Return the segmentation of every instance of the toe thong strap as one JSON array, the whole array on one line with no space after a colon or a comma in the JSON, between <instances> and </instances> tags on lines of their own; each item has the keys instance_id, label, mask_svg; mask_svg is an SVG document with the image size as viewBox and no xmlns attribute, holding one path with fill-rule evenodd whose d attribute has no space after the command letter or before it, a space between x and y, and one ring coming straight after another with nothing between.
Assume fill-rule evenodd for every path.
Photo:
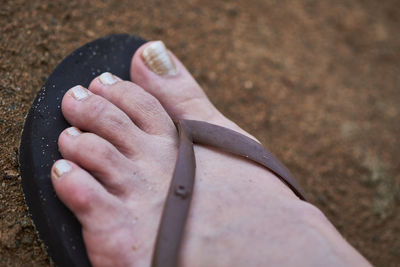
<instances>
[{"instance_id":1,"label":"toe thong strap","mask_svg":"<svg viewBox=\"0 0 400 267\"><path fill-rule=\"evenodd\" d=\"M193 143L201 144L211 146L236 155L244 157L260 164L272 172L284 183L302 200L307 201L305 194L293 178L289 171L268 151L260 144L254 140L244 135L229 129L219 126L200 121L188 120L180 120L177 124L179 135L179 151L174 173L166 200L160 224L153 254L152 267L158 266L173 267L178 265L179 252L193 191L195 171L195 158L193 148Z\"/></svg>"},{"instance_id":2,"label":"toe thong strap","mask_svg":"<svg viewBox=\"0 0 400 267\"><path fill-rule=\"evenodd\" d=\"M165 204L160 224L153 254L152 267L177 267L179 249L190 204L194 184L195 170L195 160L193 148L193 143L190 134L184 129L182 123L177 124L179 135L179 147L178 156L174 172Z\"/></svg>"}]
</instances>

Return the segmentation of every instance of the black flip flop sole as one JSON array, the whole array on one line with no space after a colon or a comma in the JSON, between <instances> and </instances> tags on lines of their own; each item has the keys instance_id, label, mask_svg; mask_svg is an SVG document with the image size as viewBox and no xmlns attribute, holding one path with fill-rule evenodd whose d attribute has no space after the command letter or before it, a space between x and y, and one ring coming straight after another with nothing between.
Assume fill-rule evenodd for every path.
<instances>
[{"instance_id":1,"label":"black flip flop sole","mask_svg":"<svg viewBox=\"0 0 400 267\"><path fill-rule=\"evenodd\" d=\"M125 80L129 80L130 61L135 51L146 41L136 36L123 34L107 36L89 43L76 50L61 62L49 77L34 101L28 114L25 123L21 139L19 160L22 180L22 185L29 211L41 238L47 247L49 254L57 266L90 266L90 264L83 241L81 231L81 226L74 215L59 200L56 195L51 182L50 172L52 164L57 160L62 158L58 150L57 141L60 134L65 128L69 127L61 112L61 101L63 96L68 89L76 85L88 86L92 79L104 72L110 72Z\"/></svg>"}]
</instances>

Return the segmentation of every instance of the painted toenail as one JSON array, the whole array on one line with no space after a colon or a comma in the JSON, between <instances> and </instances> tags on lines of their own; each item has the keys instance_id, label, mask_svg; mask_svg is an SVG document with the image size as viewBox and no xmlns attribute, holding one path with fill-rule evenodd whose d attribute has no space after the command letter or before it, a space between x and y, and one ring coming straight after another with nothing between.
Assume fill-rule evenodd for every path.
<instances>
[{"instance_id":1,"label":"painted toenail","mask_svg":"<svg viewBox=\"0 0 400 267\"><path fill-rule=\"evenodd\" d=\"M86 92L88 91L81 86L79 84L71 89L72 91L72 96L77 100L82 100L88 97L90 95Z\"/></svg>"},{"instance_id":2,"label":"painted toenail","mask_svg":"<svg viewBox=\"0 0 400 267\"><path fill-rule=\"evenodd\" d=\"M60 178L61 176L62 175L70 171L72 168L70 164L68 164L68 162L64 160L58 160L60 161L56 162L54 172L55 172L55 176L56 178Z\"/></svg>"},{"instance_id":3,"label":"painted toenail","mask_svg":"<svg viewBox=\"0 0 400 267\"><path fill-rule=\"evenodd\" d=\"M142 57L145 63L148 67L151 70L155 73L162 76L174 75L178 74L177 73L176 67L165 46L161 40L153 42L145 48L142 54Z\"/></svg>"},{"instance_id":4,"label":"painted toenail","mask_svg":"<svg viewBox=\"0 0 400 267\"><path fill-rule=\"evenodd\" d=\"M99 76L99 78L100 82L104 85L111 85L117 82L117 78L116 80L115 78L111 73L107 72L103 73Z\"/></svg>"},{"instance_id":5,"label":"painted toenail","mask_svg":"<svg viewBox=\"0 0 400 267\"><path fill-rule=\"evenodd\" d=\"M72 136L76 136L80 135L81 132L75 127L69 127L71 128L67 128L66 131L68 134L68 135Z\"/></svg>"}]
</instances>

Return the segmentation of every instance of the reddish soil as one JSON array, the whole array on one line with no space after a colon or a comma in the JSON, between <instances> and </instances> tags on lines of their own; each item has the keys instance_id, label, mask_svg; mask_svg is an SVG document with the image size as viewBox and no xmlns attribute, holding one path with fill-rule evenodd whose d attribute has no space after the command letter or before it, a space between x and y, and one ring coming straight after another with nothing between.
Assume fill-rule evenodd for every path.
<instances>
[{"instance_id":1,"label":"reddish soil","mask_svg":"<svg viewBox=\"0 0 400 267\"><path fill-rule=\"evenodd\" d=\"M216 106L263 142L291 169L315 205L320 208L347 239L354 246L374 264L380 266L400 266L400 166L399 161L400 133L400 6L396 0L376 1L371 0L335 1L288 1L243 0L217 1L206 0L130 1L109 0L97 1L46 1L0 0L0 141L0 266L47 266L51 264L34 229L24 201L18 167L18 148L25 115L46 78L61 60L76 48L93 39L112 33L135 33L147 39L162 39L182 60L203 86Z\"/></svg>"}]
</instances>

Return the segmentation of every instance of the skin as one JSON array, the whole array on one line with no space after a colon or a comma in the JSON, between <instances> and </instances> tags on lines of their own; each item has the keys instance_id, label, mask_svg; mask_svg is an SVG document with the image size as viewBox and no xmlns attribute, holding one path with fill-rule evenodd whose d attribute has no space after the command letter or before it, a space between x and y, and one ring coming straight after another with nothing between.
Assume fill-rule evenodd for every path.
<instances>
[{"instance_id":1,"label":"skin","mask_svg":"<svg viewBox=\"0 0 400 267\"><path fill-rule=\"evenodd\" d=\"M178 71L177 75L164 77L153 73L144 63L141 55L148 42L136 51L131 64L131 81L119 81L111 85L104 85L96 77L88 87L89 97L77 101L69 90L62 99L62 112L71 125L81 130L80 135L74 136L65 131L59 137L59 150L72 169L60 175L53 165L52 172L53 184L58 196L77 217L82 225L84 240L90 260L94 266L149 266L164 201L172 175L177 155L177 133L171 117L177 118L201 120L227 127L252 137L225 117L213 106L197 83L175 56L170 53ZM196 182L190 212L185 230L180 261L180 266L369 266L368 262L346 242L326 218L315 206L299 200L279 179L265 169L249 161L205 147L196 145Z\"/></svg>"}]
</instances>

